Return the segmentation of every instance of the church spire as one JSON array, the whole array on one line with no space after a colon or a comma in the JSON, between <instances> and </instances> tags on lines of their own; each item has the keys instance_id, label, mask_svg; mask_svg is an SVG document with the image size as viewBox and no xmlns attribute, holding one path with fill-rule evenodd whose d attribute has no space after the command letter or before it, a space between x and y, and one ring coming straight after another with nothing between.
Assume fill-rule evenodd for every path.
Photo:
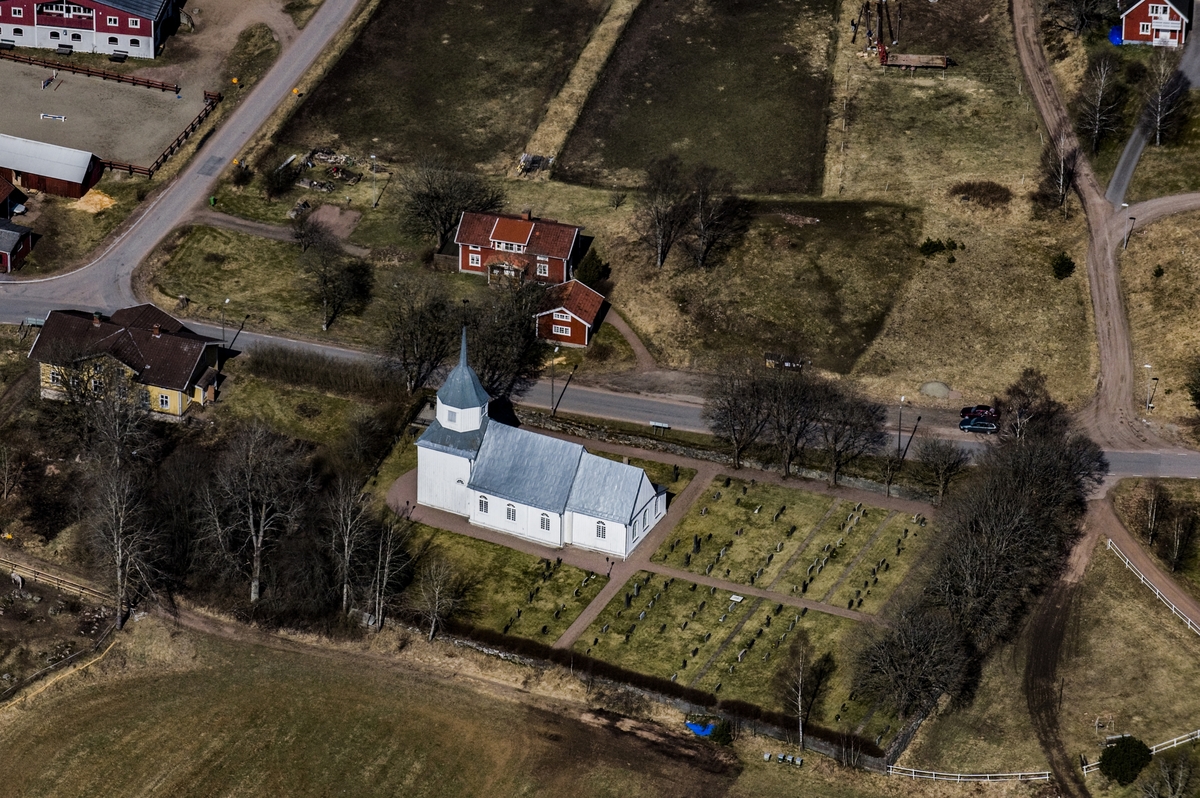
<instances>
[{"instance_id":1,"label":"church spire","mask_svg":"<svg viewBox=\"0 0 1200 798\"><path fill-rule=\"evenodd\" d=\"M467 368L467 329L464 324L461 334L461 340L459 364L458 364L460 368Z\"/></svg>"}]
</instances>

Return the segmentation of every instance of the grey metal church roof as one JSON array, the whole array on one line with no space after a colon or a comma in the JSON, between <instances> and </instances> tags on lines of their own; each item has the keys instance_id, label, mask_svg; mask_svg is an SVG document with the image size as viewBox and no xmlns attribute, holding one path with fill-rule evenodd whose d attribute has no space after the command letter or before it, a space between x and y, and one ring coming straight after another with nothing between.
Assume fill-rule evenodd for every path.
<instances>
[{"instance_id":1,"label":"grey metal church roof","mask_svg":"<svg viewBox=\"0 0 1200 798\"><path fill-rule=\"evenodd\" d=\"M451 372L437 393L438 401L451 408L462 409L485 407L491 399L482 386L475 372L467 363L467 352L466 329L463 328L459 362Z\"/></svg>"},{"instance_id":2,"label":"grey metal church roof","mask_svg":"<svg viewBox=\"0 0 1200 798\"><path fill-rule=\"evenodd\" d=\"M631 523L642 482L646 477L643 469L584 452L579 464L570 496L566 506L567 510L626 525Z\"/></svg>"},{"instance_id":3,"label":"grey metal church roof","mask_svg":"<svg viewBox=\"0 0 1200 798\"><path fill-rule=\"evenodd\" d=\"M447 429L436 420L432 423L417 442L417 446L455 455L463 456L469 459L475 459L478 453L486 431L489 425L489 418L485 415L482 419L480 429L468 432L460 432Z\"/></svg>"},{"instance_id":4,"label":"grey metal church roof","mask_svg":"<svg viewBox=\"0 0 1200 798\"><path fill-rule=\"evenodd\" d=\"M489 426L473 468L469 488L484 494L512 501L559 514L564 512L575 481L578 464L585 452L581 445L496 423Z\"/></svg>"}]
</instances>

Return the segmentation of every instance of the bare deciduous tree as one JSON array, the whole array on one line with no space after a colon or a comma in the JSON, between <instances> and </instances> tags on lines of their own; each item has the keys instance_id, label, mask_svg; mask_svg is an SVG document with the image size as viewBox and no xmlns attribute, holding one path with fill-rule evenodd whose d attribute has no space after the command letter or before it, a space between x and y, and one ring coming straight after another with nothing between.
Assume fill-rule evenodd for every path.
<instances>
[{"instance_id":1,"label":"bare deciduous tree","mask_svg":"<svg viewBox=\"0 0 1200 798\"><path fill-rule=\"evenodd\" d=\"M717 437L727 442L732 450L734 469L740 469L744 451L761 437L769 421L767 396L764 377L756 371L756 366L749 362L735 362L724 365L716 376L711 379L707 388L702 416Z\"/></svg>"},{"instance_id":2,"label":"bare deciduous tree","mask_svg":"<svg viewBox=\"0 0 1200 798\"><path fill-rule=\"evenodd\" d=\"M1155 755L1148 770L1139 781L1138 790L1142 798L1189 798L1196 779L1196 770L1191 749L1182 747Z\"/></svg>"},{"instance_id":3,"label":"bare deciduous tree","mask_svg":"<svg viewBox=\"0 0 1200 798\"><path fill-rule=\"evenodd\" d=\"M292 238L299 246L302 253L314 248L336 251L341 248L332 231L328 226L313 218L311 211L296 216L292 221Z\"/></svg>"},{"instance_id":4,"label":"bare deciduous tree","mask_svg":"<svg viewBox=\"0 0 1200 798\"><path fill-rule=\"evenodd\" d=\"M691 177L690 218L687 237L683 241L683 245L696 268L701 269L714 265L721 255L733 246L746 229L747 213L746 204L733 193L731 180L717 169L707 166L700 166L695 169Z\"/></svg>"},{"instance_id":5,"label":"bare deciduous tree","mask_svg":"<svg viewBox=\"0 0 1200 798\"><path fill-rule=\"evenodd\" d=\"M776 692L784 707L785 714L796 717L799 747L804 749L804 725L827 693L830 679L836 669L835 661L829 652L817 656L806 633L799 629L789 648L786 660L776 673L775 682Z\"/></svg>"},{"instance_id":6,"label":"bare deciduous tree","mask_svg":"<svg viewBox=\"0 0 1200 798\"><path fill-rule=\"evenodd\" d=\"M421 624L428 627L428 640L432 641L443 624L464 606L466 597L465 586L453 567L447 559L435 552L430 554L420 566L415 579L406 592L408 608Z\"/></svg>"},{"instance_id":7,"label":"bare deciduous tree","mask_svg":"<svg viewBox=\"0 0 1200 798\"><path fill-rule=\"evenodd\" d=\"M656 266L662 267L674 245L685 232L692 209L689 201L690 193L679 158L673 154L653 161L647 166L647 176L639 196L635 216L635 224L642 240L652 251Z\"/></svg>"},{"instance_id":8,"label":"bare deciduous tree","mask_svg":"<svg viewBox=\"0 0 1200 798\"><path fill-rule=\"evenodd\" d=\"M117 628L123 628L131 602L141 590L152 585L153 560L157 543L156 528L147 516L143 495L145 480L143 475L135 473L128 464L116 467L97 462L92 465L89 479L87 524L91 534L91 542L98 559L104 563L111 579Z\"/></svg>"},{"instance_id":9,"label":"bare deciduous tree","mask_svg":"<svg viewBox=\"0 0 1200 798\"><path fill-rule=\"evenodd\" d=\"M1045 6L1045 14L1056 27L1069 32L1077 36L1104 21L1105 0L1048 0Z\"/></svg>"},{"instance_id":10,"label":"bare deciduous tree","mask_svg":"<svg viewBox=\"0 0 1200 798\"><path fill-rule=\"evenodd\" d=\"M1177 503L1172 506L1161 537L1158 548L1159 555L1173 573L1180 569L1189 556L1195 537L1197 522L1197 513L1195 505L1184 503Z\"/></svg>"},{"instance_id":11,"label":"bare deciduous tree","mask_svg":"<svg viewBox=\"0 0 1200 798\"><path fill-rule=\"evenodd\" d=\"M1123 100L1116 62L1109 56L1102 56L1094 61L1087 72L1078 99L1078 124L1080 132L1088 138L1092 154L1097 153L1100 145L1106 137L1115 133L1120 125Z\"/></svg>"},{"instance_id":12,"label":"bare deciduous tree","mask_svg":"<svg viewBox=\"0 0 1200 798\"><path fill-rule=\"evenodd\" d=\"M349 612L352 600L352 581L361 554L368 541L371 530L369 501L367 495L363 493L357 480L350 476L340 475L335 481L325 498L325 511L330 531L330 548L335 567L336 577L341 589L341 608L343 613Z\"/></svg>"},{"instance_id":13,"label":"bare deciduous tree","mask_svg":"<svg viewBox=\"0 0 1200 798\"><path fill-rule=\"evenodd\" d=\"M25 464L22 450L17 447L8 443L0 443L0 501L7 502L19 488Z\"/></svg>"},{"instance_id":14,"label":"bare deciduous tree","mask_svg":"<svg viewBox=\"0 0 1200 798\"><path fill-rule=\"evenodd\" d=\"M886 412L882 406L866 399L854 387L829 385L824 392L821 419L817 427L825 458L825 463L829 472L828 481L830 486L836 486L844 468L863 456L877 452L887 442L884 427Z\"/></svg>"},{"instance_id":15,"label":"bare deciduous tree","mask_svg":"<svg viewBox=\"0 0 1200 798\"><path fill-rule=\"evenodd\" d=\"M470 361L483 387L493 398L508 397L521 394L535 383L541 373L546 351L545 345L539 340L533 319L542 302L543 288L532 284L527 284L518 288L501 289L492 293L487 303L473 307L469 317L468 336Z\"/></svg>"},{"instance_id":16,"label":"bare deciduous tree","mask_svg":"<svg viewBox=\"0 0 1200 798\"><path fill-rule=\"evenodd\" d=\"M943 500L951 482L969 466L971 461L970 453L953 442L931 437L923 437L918 442L915 452L917 459L921 465L921 474L925 482L936 490L938 504Z\"/></svg>"},{"instance_id":17,"label":"bare deciduous tree","mask_svg":"<svg viewBox=\"0 0 1200 798\"><path fill-rule=\"evenodd\" d=\"M966 651L953 626L942 619L937 612L921 608L914 608L902 613L893 625L884 630L871 630L867 642L857 657L856 689L895 707L901 715L915 715L930 708L943 693L956 694L963 682L968 662Z\"/></svg>"},{"instance_id":18,"label":"bare deciduous tree","mask_svg":"<svg viewBox=\"0 0 1200 798\"><path fill-rule=\"evenodd\" d=\"M798 460L802 460L806 449L814 436L821 410L820 398L822 394L821 387L816 380L805 373L781 369L766 379L764 387L768 429L768 433L780 456L782 474L786 479L791 473L793 464Z\"/></svg>"},{"instance_id":19,"label":"bare deciduous tree","mask_svg":"<svg viewBox=\"0 0 1200 798\"><path fill-rule=\"evenodd\" d=\"M463 319L455 317L448 297L441 282L428 275L418 273L406 277L393 284L385 300L384 323L386 339L385 350L388 364L403 376L406 388L411 393L423 388L452 355Z\"/></svg>"},{"instance_id":20,"label":"bare deciduous tree","mask_svg":"<svg viewBox=\"0 0 1200 798\"><path fill-rule=\"evenodd\" d=\"M490 213L501 211L507 198L501 188L476 175L461 171L443 158L435 157L425 160L401 176L399 186L404 226L415 235L436 239L438 250L445 246L464 212Z\"/></svg>"},{"instance_id":21,"label":"bare deciduous tree","mask_svg":"<svg viewBox=\"0 0 1200 798\"><path fill-rule=\"evenodd\" d=\"M302 254L299 260L301 272L304 277L305 289L309 299L322 313L322 331L327 331L329 327L343 311L363 308L370 297L373 283L373 276L370 265L359 259L346 256L339 249L326 247L312 247Z\"/></svg>"},{"instance_id":22,"label":"bare deciduous tree","mask_svg":"<svg viewBox=\"0 0 1200 798\"><path fill-rule=\"evenodd\" d=\"M1037 194L1038 201L1047 206L1065 208L1067 198L1075 185L1078 163L1078 151L1071 138L1065 131L1051 137L1045 146L1041 159L1042 177Z\"/></svg>"},{"instance_id":23,"label":"bare deciduous tree","mask_svg":"<svg viewBox=\"0 0 1200 798\"><path fill-rule=\"evenodd\" d=\"M1178 69L1178 57L1161 48L1150 62L1143 91L1144 106L1142 125L1147 135L1152 138L1155 146L1161 146L1181 125L1187 114L1187 96L1190 86L1188 80Z\"/></svg>"},{"instance_id":24,"label":"bare deciduous tree","mask_svg":"<svg viewBox=\"0 0 1200 798\"><path fill-rule=\"evenodd\" d=\"M379 528L376 543L376 552L370 589L376 629L382 629L387 615L398 592L397 583L404 569L406 562L404 557L407 544L411 536L413 521L390 514Z\"/></svg>"},{"instance_id":25,"label":"bare deciduous tree","mask_svg":"<svg viewBox=\"0 0 1200 798\"><path fill-rule=\"evenodd\" d=\"M1143 484L1141 494L1138 498L1136 506L1136 512L1138 523L1138 528L1148 545L1154 547L1161 524L1164 518L1169 516L1171 512L1171 502L1170 495L1158 480L1152 479Z\"/></svg>"},{"instance_id":26,"label":"bare deciduous tree","mask_svg":"<svg viewBox=\"0 0 1200 798\"><path fill-rule=\"evenodd\" d=\"M252 422L237 430L217 465L215 477L202 493L203 521L212 551L228 565L244 572L249 579L251 603L257 603L260 597L265 554L279 537L291 531L300 519L308 485L298 453L291 441L275 433L260 422Z\"/></svg>"}]
</instances>

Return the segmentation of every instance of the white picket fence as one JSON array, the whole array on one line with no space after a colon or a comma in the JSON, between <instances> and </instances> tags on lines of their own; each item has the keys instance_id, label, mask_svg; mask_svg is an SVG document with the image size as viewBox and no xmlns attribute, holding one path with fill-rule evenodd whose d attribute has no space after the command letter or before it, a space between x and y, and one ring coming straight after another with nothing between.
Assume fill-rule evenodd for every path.
<instances>
[{"instance_id":1,"label":"white picket fence","mask_svg":"<svg viewBox=\"0 0 1200 798\"><path fill-rule=\"evenodd\" d=\"M1050 779L1050 772L1001 773L981 774L949 773L919 770L890 765L887 771L888 775L892 775L917 779L963 782L1037 781L1046 781Z\"/></svg>"},{"instance_id":2,"label":"white picket fence","mask_svg":"<svg viewBox=\"0 0 1200 798\"><path fill-rule=\"evenodd\" d=\"M1151 747L1151 752L1156 755L1161 752L1193 741L1200 740L1200 729L1198 729ZM1096 772L1099 768L1099 761L1097 760L1081 767L1085 776Z\"/></svg>"},{"instance_id":3,"label":"white picket fence","mask_svg":"<svg viewBox=\"0 0 1200 798\"><path fill-rule=\"evenodd\" d=\"M1149 580L1139 570L1116 544L1109 538L1107 542L1107 548L1115 553L1129 569L1137 576L1141 583L1150 588L1157 598L1167 606L1175 616L1184 621L1189 629L1200 635L1200 624L1194 621L1182 612Z\"/></svg>"}]
</instances>

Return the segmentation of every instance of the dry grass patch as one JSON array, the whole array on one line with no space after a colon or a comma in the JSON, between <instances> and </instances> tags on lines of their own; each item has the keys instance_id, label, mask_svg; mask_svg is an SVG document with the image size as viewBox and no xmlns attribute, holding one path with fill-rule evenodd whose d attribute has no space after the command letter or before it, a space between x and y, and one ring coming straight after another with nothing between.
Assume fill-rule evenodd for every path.
<instances>
[{"instance_id":1,"label":"dry grass patch","mask_svg":"<svg viewBox=\"0 0 1200 798\"><path fill-rule=\"evenodd\" d=\"M1170 569L1146 543L1138 530L1139 503L1149 481L1141 478L1122 479L1110 494L1117 514L1121 521L1147 553L1154 557L1164 572L1170 573ZM1193 542L1190 554L1177 572L1170 575L1182 587L1200 600L1200 544ZM1157 484L1164 488L1175 502L1200 506L1200 483L1194 480L1182 479L1156 479Z\"/></svg>"},{"instance_id":2,"label":"dry grass patch","mask_svg":"<svg viewBox=\"0 0 1200 798\"><path fill-rule=\"evenodd\" d=\"M1190 93L1191 112L1185 125L1174 140L1162 146L1154 146L1152 140L1146 147L1133 174L1125 199L1130 204L1157 197L1200 190L1200 113L1196 110L1200 100L1200 89L1193 89Z\"/></svg>"},{"instance_id":3,"label":"dry grass patch","mask_svg":"<svg viewBox=\"0 0 1200 798\"><path fill-rule=\"evenodd\" d=\"M1200 692L1188 687L1200 683L1200 637L1190 631L1100 542L1073 604L1059 671L1064 681L1061 727L1068 754L1080 753L1095 761L1107 734L1129 733L1152 745L1200 727ZM1097 730L1097 718L1112 724Z\"/></svg>"},{"instance_id":4,"label":"dry grass patch","mask_svg":"<svg viewBox=\"0 0 1200 798\"><path fill-rule=\"evenodd\" d=\"M1187 362L1200 351L1200 326L1196 322L1200 306L1200 236L1197 232L1200 211L1169 217L1133 234L1128 249L1120 253L1120 267L1136 364L1151 363L1153 376L1160 377L1152 417L1162 423L1187 428L1196 415L1185 387ZM1138 385L1134 392L1145 390L1145 383Z\"/></svg>"}]
</instances>

